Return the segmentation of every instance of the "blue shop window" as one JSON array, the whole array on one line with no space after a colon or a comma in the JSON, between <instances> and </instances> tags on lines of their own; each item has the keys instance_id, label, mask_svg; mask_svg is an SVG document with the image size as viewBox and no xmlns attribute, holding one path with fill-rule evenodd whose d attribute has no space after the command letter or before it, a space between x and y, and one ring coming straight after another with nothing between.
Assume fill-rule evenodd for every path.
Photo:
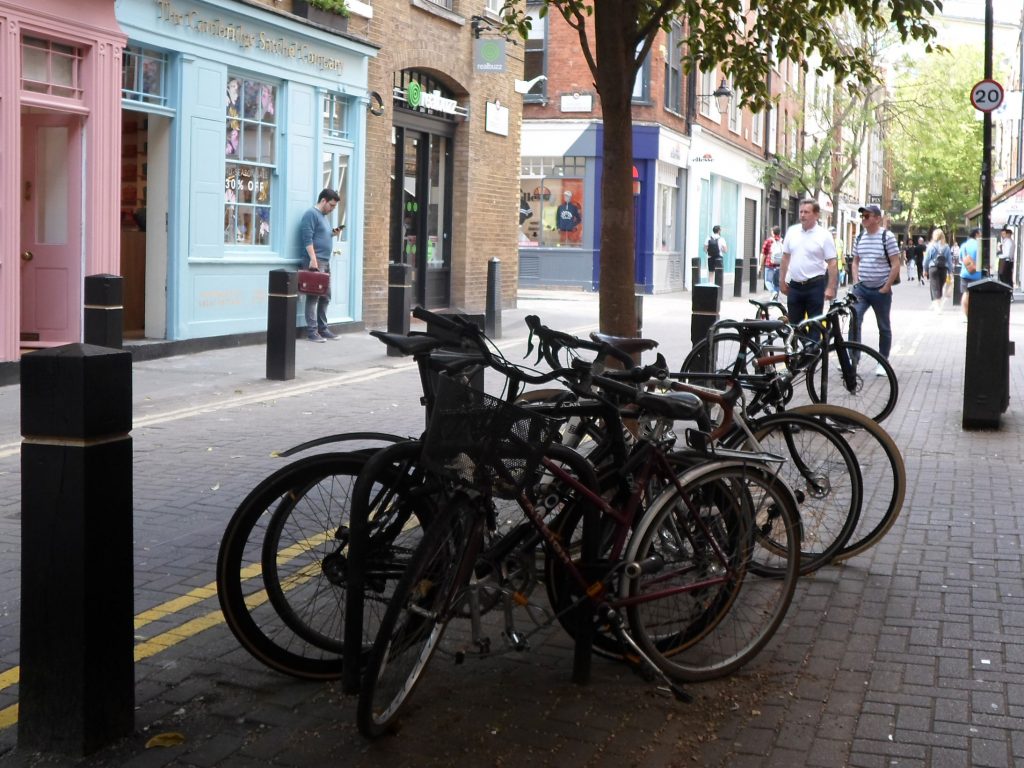
<instances>
[{"instance_id":1,"label":"blue shop window","mask_svg":"<svg viewBox=\"0 0 1024 768\"><path fill-rule=\"evenodd\" d=\"M129 101L166 107L168 102L166 84L167 54L161 52L134 46L126 46L122 56L122 98Z\"/></svg>"},{"instance_id":2,"label":"blue shop window","mask_svg":"<svg viewBox=\"0 0 1024 768\"><path fill-rule=\"evenodd\" d=\"M228 244L270 246L273 197L272 182L276 166L277 126L276 120L278 87L271 83L229 74L226 96L224 243Z\"/></svg>"}]
</instances>

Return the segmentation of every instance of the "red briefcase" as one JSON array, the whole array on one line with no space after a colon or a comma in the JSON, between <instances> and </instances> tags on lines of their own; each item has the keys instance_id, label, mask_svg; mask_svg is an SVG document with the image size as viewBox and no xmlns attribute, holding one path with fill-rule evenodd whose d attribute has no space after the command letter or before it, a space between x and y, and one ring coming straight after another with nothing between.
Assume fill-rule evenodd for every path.
<instances>
[{"instance_id":1,"label":"red briefcase","mask_svg":"<svg viewBox=\"0 0 1024 768\"><path fill-rule=\"evenodd\" d=\"M328 296L330 288L330 277L329 273L310 270L298 270L298 290L300 293L318 296Z\"/></svg>"}]
</instances>

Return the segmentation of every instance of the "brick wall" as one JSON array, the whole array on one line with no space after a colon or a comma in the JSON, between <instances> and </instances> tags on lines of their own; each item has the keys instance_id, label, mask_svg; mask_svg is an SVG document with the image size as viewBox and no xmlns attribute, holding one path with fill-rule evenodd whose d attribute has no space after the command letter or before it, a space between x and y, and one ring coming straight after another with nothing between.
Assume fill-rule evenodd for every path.
<instances>
[{"instance_id":1,"label":"brick wall","mask_svg":"<svg viewBox=\"0 0 1024 768\"><path fill-rule=\"evenodd\" d=\"M368 325L380 325L386 317L390 224L390 190L394 150L392 132L394 113L392 91L395 73L409 68L423 71L444 84L469 111L468 120L458 122L452 148L454 182L452 228L452 307L480 313L485 308L487 263L493 256L502 260L503 295L506 306L513 306L517 274L519 139L522 99L514 90L514 79L522 77L522 45L507 45L507 73L476 73L473 64L473 35L469 18L483 12L483 0L476 4L455 2L455 9L463 23L423 9L406 0L374 0L372 21L352 17L349 30L380 46L378 56L369 60L369 88L383 95L384 115L367 117L365 234L364 247L364 319ZM510 109L508 137L485 132L486 103L497 101Z\"/></svg>"}]
</instances>

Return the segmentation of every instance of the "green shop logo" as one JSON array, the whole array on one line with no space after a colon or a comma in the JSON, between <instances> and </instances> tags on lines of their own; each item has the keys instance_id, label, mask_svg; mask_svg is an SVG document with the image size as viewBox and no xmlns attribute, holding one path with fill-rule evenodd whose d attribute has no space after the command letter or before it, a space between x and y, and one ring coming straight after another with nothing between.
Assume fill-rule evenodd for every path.
<instances>
[{"instance_id":1,"label":"green shop logo","mask_svg":"<svg viewBox=\"0 0 1024 768\"><path fill-rule=\"evenodd\" d=\"M413 108L418 108L421 104L423 92L420 84L415 81L411 81L408 85L406 91L406 96L407 104Z\"/></svg>"}]
</instances>

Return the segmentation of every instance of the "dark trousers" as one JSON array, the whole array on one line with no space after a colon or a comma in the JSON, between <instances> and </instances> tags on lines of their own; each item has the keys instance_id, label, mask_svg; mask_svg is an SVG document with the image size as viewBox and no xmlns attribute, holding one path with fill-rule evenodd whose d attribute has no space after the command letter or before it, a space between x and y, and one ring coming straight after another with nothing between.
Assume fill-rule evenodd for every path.
<instances>
[{"instance_id":1,"label":"dark trousers","mask_svg":"<svg viewBox=\"0 0 1024 768\"><path fill-rule=\"evenodd\" d=\"M790 323L798 323L806 317L814 317L822 314L824 310L824 294L827 283L827 278L823 278L808 285L800 285L793 283L789 283L787 298L787 313ZM819 339L821 329L813 328L808 335L812 338Z\"/></svg>"},{"instance_id":2,"label":"dark trousers","mask_svg":"<svg viewBox=\"0 0 1024 768\"><path fill-rule=\"evenodd\" d=\"M943 295L943 291L947 276L947 269L935 267L929 268L929 276L930 296L933 301L942 299Z\"/></svg>"},{"instance_id":3,"label":"dark trousers","mask_svg":"<svg viewBox=\"0 0 1024 768\"><path fill-rule=\"evenodd\" d=\"M997 276L1000 281L1012 287L1013 283L1013 261L1009 261L1005 259L998 259L998 267Z\"/></svg>"}]
</instances>

